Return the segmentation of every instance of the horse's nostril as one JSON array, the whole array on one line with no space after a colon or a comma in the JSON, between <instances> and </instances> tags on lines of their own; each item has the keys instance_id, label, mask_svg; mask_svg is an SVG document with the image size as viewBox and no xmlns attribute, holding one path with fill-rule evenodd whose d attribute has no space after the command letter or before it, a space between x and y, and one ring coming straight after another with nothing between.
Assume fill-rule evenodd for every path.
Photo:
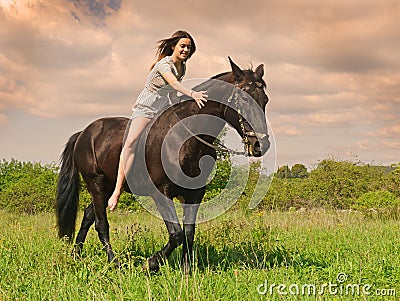
<instances>
[{"instance_id":1,"label":"horse's nostril","mask_svg":"<svg viewBox=\"0 0 400 301\"><path fill-rule=\"evenodd\" d=\"M256 141L254 144L254 149L256 152L260 152L261 150L260 144L259 141Z\"/></svg>"}]
</instances>

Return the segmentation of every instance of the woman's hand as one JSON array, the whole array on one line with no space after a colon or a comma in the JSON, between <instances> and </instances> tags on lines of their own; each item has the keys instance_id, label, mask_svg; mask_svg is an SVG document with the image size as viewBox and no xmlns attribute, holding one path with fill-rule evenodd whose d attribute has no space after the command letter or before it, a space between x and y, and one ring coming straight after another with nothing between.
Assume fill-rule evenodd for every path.
<instances>
[{"instance_id":1,"label":"woman's hand","mask_svg":"<svg viewBox=\"0 0 400 301\"><path fill-rule=\"evenodd\" d=\"M170 71L161 74L164 79L177 91L188 96L192 97L196 102L199 107L200 108L204 107L206 101L207 103L207 91L195 91L188 88L178 81L174 74Z\"/></svg>"},{"instance_id":2,"label":"woman's hand","mask_svg":"<svg viewBox=\"0 0 400 301\"><path fill-rule=\"evenodd\" d=\"M204 107L205 103L207 100L208 94L207 96L207 91L195 91L193 90L190 96L194 99L199 107L200 108Z\"/></svg>"}]
</instances>

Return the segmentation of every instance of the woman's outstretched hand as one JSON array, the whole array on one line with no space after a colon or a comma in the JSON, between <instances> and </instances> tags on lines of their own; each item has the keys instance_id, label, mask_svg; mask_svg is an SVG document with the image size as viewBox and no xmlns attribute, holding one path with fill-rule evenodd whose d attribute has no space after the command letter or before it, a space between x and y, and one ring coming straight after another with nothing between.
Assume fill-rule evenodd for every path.
<instances>
[{"instance_id":1,"label":"woman's outstretched hand","mask_svg":"<svg viewBox=\"0 0 400 301\"><path fill-rule=\"evenodd\" d=\"M205 103L207 100L208 94L207 96L207 91L193 91L191 95L196 102L199 107L200 108L204 107Z\"/></svg>"}]
</instances>

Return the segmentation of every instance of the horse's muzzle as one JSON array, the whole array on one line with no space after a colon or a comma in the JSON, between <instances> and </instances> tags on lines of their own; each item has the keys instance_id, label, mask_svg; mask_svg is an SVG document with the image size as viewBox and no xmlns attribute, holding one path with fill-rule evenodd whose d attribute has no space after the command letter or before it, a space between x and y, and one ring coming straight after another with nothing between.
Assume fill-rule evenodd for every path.
<instances>
[{"instance_id":1,"label":"horse's muzzle","mask_svg":"<svg viewBox=\"0 0 400 301\"><path fill-rule=\"evenodd\" d=\"M250 131L247 135L246 151L249 156L260 157L264 155L268 150L270 147L269 135L268 134L256 133L251 133Z\"/></svg>"}]
</instances>

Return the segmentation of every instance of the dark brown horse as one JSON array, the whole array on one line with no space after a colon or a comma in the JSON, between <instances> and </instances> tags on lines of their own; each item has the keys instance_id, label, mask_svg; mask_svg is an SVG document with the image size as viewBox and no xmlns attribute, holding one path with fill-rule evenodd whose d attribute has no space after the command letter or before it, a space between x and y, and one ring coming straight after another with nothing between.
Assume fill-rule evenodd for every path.
<instances>
[{"instance_id":1,"label":"dark brown horse","mask_svg":"<svg viewBox=\"0 0 400 301\"><path fill-rule=\"evenodd\" d=\"M185 271L190 270L197 212L205 192L206 180L212 170L213 164L205 167L201 165L202 156L210 156L216 160L216 149L212 145L216 137L226 123L230 124L243 139L249 156L263 156L270 146L265 116L265 107L268 101L265 91L266 85L262 78L264 73L262 64L254 70L242 70L229 59L233 71L220 74L197 86L195 90L206 90L209 96L205 107L200 109L192 99L181 97L179 102L157 115L145 130L138 142L134 165L126 176L127 180L124 189L137 195L146 195L152 197L160 214L164 220L169 233L169 241L163 248L147 260L147 266L152 271L157 271L159 267L169 256L176 247L183 243L182 258L182 266ZM93 201L85 210L80 230L76 239L75 250L80 254L89 229L93 223L110 261L118 262L114 256L109 239L109 225L106 212L108 200L112 193L115 185L118 165L124 134L130 119L118 117L98 119L82 131L72 135L66 145L61 158L62 163L58 181L56 207L59 234L60 238L66 237L71 241L74 235L79 193L79 173L81 173ZM183 203L183 228L180 223L172 200L175 196ZM170 129L187 119L194 116L201 119L193 119L177 131L170 134ZM209 122L203 120L208 117L215 117ZM181 138L189 133L190 138ZM191 183L191 179L197 179L196 183Z\"/></svg>"}]
</instances>

